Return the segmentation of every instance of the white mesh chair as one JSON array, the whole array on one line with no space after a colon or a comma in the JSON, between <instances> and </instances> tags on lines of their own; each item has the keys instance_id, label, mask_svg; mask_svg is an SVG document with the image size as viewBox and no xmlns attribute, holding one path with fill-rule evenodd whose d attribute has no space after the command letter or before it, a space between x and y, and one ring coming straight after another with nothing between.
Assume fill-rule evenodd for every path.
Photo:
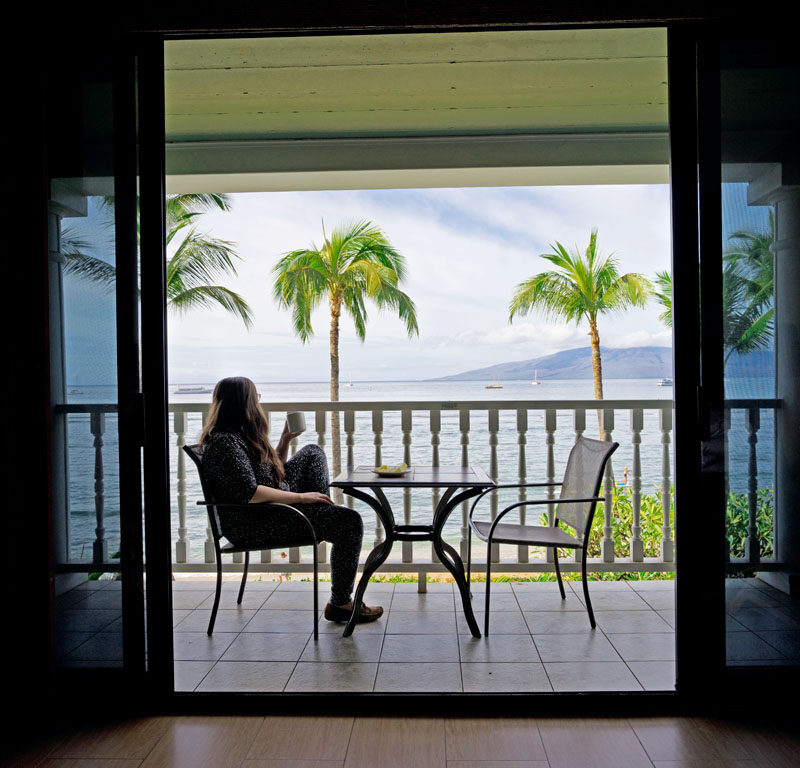
<instances>
[{"instance_id":1,"label":"white mesh chair","mask_svg":"<svg viewBox=\"0 0 800 768\"><path fill-rule=\"evenodd\" d=\"M583 589L586 606L592 628L596 626L588 589L586 574L588 541L597 502L604 499L598 495L607 461L618 447L618 443L601 441L580 437L570 452L563 481L559 483L538 483L496 486L477 497L470 510L467 567L467 580L469 585L471 573L472 532L487 543L487 549L484 634L489 635L491 568L491 547L494 543L552 547L555 568L562 600L566 598L558 560L558 548L582 550L581 566ZM561 485L561 490L557 499L540 499L520 501L503 509L494 520L485 521L474 520L477 504L484 496L501 488L548 487ZM505 523L502 519L512 510L527 506L556 504L553 527ZM558 526L560 521L574 530L575 536L570 535Z\"/></svg>"}]
</instances>

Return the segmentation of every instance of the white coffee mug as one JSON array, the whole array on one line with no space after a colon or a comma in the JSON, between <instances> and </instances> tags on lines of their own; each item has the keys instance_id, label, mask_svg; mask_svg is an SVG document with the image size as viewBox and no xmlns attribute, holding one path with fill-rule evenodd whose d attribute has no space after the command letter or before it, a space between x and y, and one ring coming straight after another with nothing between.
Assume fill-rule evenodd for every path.
<instances>
[{"instance_id":1,"label":"white coffee mug","mask_svg":"<svg viewBox=\"0 0 800 768\"><path fill-rule=\"evenodd\" d=\"M303 412L291 412L287 414L287 422L289 430L292 434L298 434L304 432L306 429L305 417Z\"/></svg>"}]
</instances>

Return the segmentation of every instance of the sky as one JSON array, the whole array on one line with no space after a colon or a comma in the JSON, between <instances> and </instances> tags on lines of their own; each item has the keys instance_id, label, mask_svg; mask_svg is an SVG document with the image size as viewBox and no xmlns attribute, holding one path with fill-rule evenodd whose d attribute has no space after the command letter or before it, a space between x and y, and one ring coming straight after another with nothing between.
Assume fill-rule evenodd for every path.
<instances>
[{"instance_id":1,"label":"sky","mask_svg":"<svg viewBox=\"0 0 800 768\"><path fill-rule=\"evenodd\" d=\"M420 337L409 339L399 318L370 308L365 344L357 340L350 318L342 316L340 358L342 380L385 380L433 378L502 362L529 359L588 344L587 327L544 321L534 315L508 322L508 302L517 283L551 266L541 256L556 239L569 248L586 247L592 227L599 229L598 246L602 254L615 253L621 272L640 272L652 278L655 271L670 268L669 190L668 185L481 188L253 193L232 195L232 211L204 213L199 226L202 232L236 243L239 275L226 278L225 284L242 295L254 310L255 324L251 331L222 310L198 310L184 317L169 315L169 364L172 383L212 382L224 376L242 374L259 381L326 381L329 375L329 311L325 302L312 317L314 339L303 346L293 334L289 313L278 308L271 297L273 264L287 251L323 243L322 223L328 231L349 221L367 219L377 224L407 261L407 278L401 287L416 302ZM671 333L656 319L661 310L655 302L646 309L604 318L600 325L601 345L612 347L671 345Z\"/></svg>"}]
</instances>

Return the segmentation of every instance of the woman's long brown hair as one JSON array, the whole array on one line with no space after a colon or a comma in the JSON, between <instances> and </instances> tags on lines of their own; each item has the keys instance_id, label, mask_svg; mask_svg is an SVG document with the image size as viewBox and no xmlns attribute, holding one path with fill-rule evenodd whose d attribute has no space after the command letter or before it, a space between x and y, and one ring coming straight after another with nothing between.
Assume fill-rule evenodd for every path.
<instances>
[{"instance_id":1,"label":"woman's long brown hair","mask_svg":"<svg viewBox=\"0 0 800 768\"><path fill-rule=\"evenodd\" d=\"M229 377L221 380L215 386L207 421L200 438L200 443L206 443L213 434L221 432L238 434L259 455L261 463L268 463L272 465L278 484L284 480L284 470L283 463L268 440L269 424L259 404L259 397L254 383L246 377Z\"/></svg>"}]
</instances>

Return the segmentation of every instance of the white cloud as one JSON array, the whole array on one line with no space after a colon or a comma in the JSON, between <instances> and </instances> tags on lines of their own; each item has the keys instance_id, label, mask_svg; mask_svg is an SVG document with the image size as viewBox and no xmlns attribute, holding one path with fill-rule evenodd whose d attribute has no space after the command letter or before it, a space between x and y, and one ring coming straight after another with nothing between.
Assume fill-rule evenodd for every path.
<instances>
[{"instance_id":1,"label":"white cloud","mask_svg":"<svg viewBox=\"0 0 800 768\"><path fill-rule=\"evenodd\" d=\"M349 319L343 318L341 332L342 372L356 379L426 378L515 359L527 359L587 344L586 328L541 322L532 316L507 323L508 303L515 284L550 265L537 256L553 241L584 247L592 227L598 227L600 250L617 253L622 270L652 273L669 266L669 208L668 187L607 187L403 190L273 193L233 195L233 212L211 212L202 216L201 227L217 237L234 241L241 257L238 276L225 282L248 300L254 310L255 328L247 333L240 321L221 310L198 311L184 318L170 316L170 374L174 381L194 381L203 371L258 370L258 380L325 380L328 375L328 310L325 302L311 318L316 334L310 345L302 346L292 331L290 314L277 308L271 297L271 268L281 253L322 240L322 218L327 229L357 218L371 219L380 225L407 260L408 276L404 288L417 304L421 337L409 340L399 319L370 308L366 345L358 342ZM670 344L670 335L657 320L660 309L654 305L646 310L601 319L600 331L604 346Z\"/></svg>"}]
</instances>

